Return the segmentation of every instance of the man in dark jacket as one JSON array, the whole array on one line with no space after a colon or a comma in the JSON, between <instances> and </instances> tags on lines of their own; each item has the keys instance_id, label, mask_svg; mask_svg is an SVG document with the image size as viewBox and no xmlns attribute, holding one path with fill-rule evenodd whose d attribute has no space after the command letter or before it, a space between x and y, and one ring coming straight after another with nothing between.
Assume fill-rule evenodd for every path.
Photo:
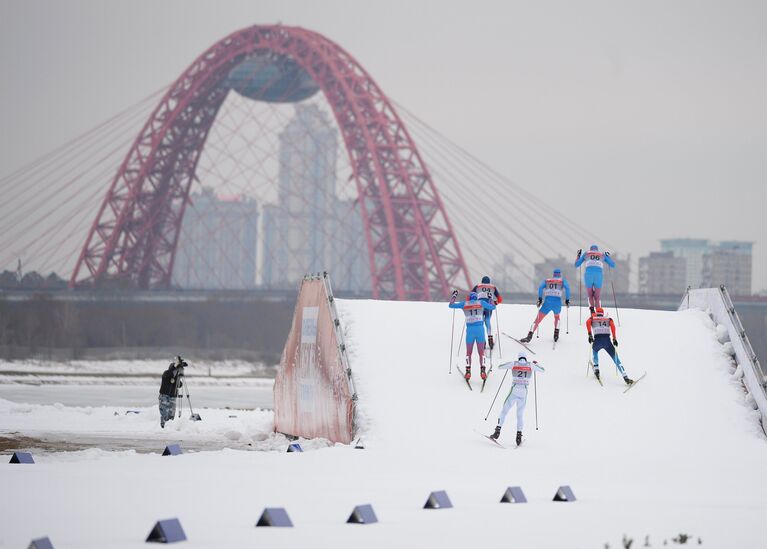
<instances>
[{"instance_id":1,"label":"man in dark jacket","mask_svg":"<svg viewBox=\"0 0 767 549\"><path fill-rule=\"evenodd\" d=\"M160 426L164 429L165 422L173 419L175 412L175 407L177 391L177 385L178 377L183 375L183 367L187 365L178 355L174 362L169 365L168 369L163 372L159 395Z\"/></svg>"}]
</instances>

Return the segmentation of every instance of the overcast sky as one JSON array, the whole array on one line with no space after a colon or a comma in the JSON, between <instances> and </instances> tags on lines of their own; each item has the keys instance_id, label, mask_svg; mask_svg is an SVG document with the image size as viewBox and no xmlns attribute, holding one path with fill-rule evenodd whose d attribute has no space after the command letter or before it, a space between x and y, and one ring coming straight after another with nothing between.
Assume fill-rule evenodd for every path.
<instances>
[{"instance_id":1,"label":"overcast sky","mask_svg":"<svg viewBox=\"0 0 767 549\"><path fill-rule=\"evenodd\" d=\"M579 220L609 231L609 241L636 256L657 249L660 237L696 237L756 241L754 291L767 287L765 179L767 160L767 2L719 1L556 2L274 1L30 1L2 0L0 7L0 176L43 154L174 80L198 54L228 33L253 24L281 23L306 27L324 34L355 56L389 96L489 164ZM513 212L534 218L536 211Z\"/></svg>"}]
</instances>

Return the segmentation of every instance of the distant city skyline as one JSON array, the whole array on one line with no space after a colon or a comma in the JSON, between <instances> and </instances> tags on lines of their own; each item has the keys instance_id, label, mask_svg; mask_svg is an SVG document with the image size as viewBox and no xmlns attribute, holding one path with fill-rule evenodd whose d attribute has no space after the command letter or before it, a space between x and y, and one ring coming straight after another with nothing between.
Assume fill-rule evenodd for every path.
<instances>
[{"instance_id":1,"label":"distant city skyline","mask_svg":"<svg viewBox=\"0 0 767 549\"><path fill-rule=\"evenodd\" d=\"M235 0L222 5L191 1L104 3L72 1L5 2L0 20L0 70L4 76L0 111L6 130L0 137L0 177L45 154L171 82L197 55L222 37L251 24L279 22L313 29L333 40L358 59L388 95L467 150L538 197L541 202L552 203L635 259L657 249L658 239L689 236L705 239L753 241L753 291L767 290L767 256L761 249L767 225L762 213L767 194L763 181L767 154L767 110L763 108L767 78L762 52L767 50L767 4L756 2L703 3L691 1L620 4L603 2L569 3L488 2L479 8L456 2L387 3L385 8L349 2L250 2ZM556 219L536 219L536 211L516 212L514 204L504 204L510 215L526 215L526 222L556 225ZM466 248L480 245L467 239L460 244ZM0 204L0 218L10 214ZM575 250L561 250L566 258Z\"/></svg>"},{"instance_id":2,"label":"distant city skyline","mask_svg":"<svg viewBox=\"0 0 767 549\"><path fill-rule=\"evenodd\" d=\"M725 285L732 295L741 296L753 295L754 291L752 284L752 251L753 243L749 241L712 241L707 239L689 238L676 238L660 240L660 252L652 251L648 256L639 258L639 277L638 292L651 294L678 293L686 288L713 287Z\"/></svg>"}]
</instances>

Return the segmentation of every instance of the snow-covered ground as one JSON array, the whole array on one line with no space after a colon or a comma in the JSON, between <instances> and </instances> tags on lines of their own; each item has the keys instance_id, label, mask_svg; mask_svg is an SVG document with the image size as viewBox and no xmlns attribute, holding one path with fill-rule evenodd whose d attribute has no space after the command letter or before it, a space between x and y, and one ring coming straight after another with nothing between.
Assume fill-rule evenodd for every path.
<instances>
[{"instance_id":1,"label":"snow-covered ground","mask_svg":"<svg viewBox=\"0 0 767 549\"><path fill-rule=\"evenodd\" d=\"M473 431L490 432L508 387L508 379L488 420L483 421L503 375L494 371L484 392L469 392L455 368L448 375L451 313L444 304L339 301L358 392L364 450L312 440L305 453L283 453L288 441L271 433L271 412L206 410L203 422L176 421L166 432L156 426L156 406L143 408L140 414L114 414L114 407L93 409L0 402L0 429L32 434L40 425L77 423L74 439L102 429L111 435L162 443L198 436L201 429L215 431L224 446L243 448L225 441L229 429L264 451L233 450L204 451L177 456L96 450L39 454L35 466L0 465L0 547L25 547L32 538L48 534L57 547L140 547L155 520L178 516L186 532L189 547L265 546L378 547L426 545L451 548L495 545L554 548L619 547L623 533L635 538L634 546L661 547L682 532L702 541L702 547L761 547L767 500L767 442L732 370L726 346L717 340L715 327L704 313L621 310L620 353L631 376L649 375L626 395L607 358L602 358L605 388L585 376L588 347L576 308L571 311L570 331L552 351L550 319L532 345L547 371L537 377L538 431L531 389L523 447L513 449L514 417L510 417L500 441L510 447L503 451ZM504 305L499 310L501 329L518 336L526 333L535 307ZM291 529L254 528L263 507L284 505L296 526ZM372 503L381 522L370 527L344 523L355 504ZM449 510L421 510L430 491L446 489L455 507ZM531 502L517 506L497 503L506 486L521 485ZM570 484L579 500L574 503L550 502L560 484ZM518 346L504 338L500 347L506 359L514 358Z\"/></svg>"}]
</instances>

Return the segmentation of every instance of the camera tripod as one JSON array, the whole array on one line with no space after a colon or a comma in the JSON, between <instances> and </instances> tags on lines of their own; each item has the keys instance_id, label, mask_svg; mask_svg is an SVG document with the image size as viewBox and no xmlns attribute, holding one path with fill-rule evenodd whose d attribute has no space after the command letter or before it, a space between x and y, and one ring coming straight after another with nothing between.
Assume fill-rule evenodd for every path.
<instances>
[{"instance_id":1,"label":"camera tripod","mask_svg":"<svg viewBox=\"0 0 767 549\"><path fill-rule=\"evenodd\" d=\"M178 413L178 418L181 419L183 406L183 397L186 396L191 414L190 416L190 420L195 421L201 421L201 416L193 411L191 400L185 378L184 374L177 375L176 384L176 393Z\"/></svg>"}]
</instances>

